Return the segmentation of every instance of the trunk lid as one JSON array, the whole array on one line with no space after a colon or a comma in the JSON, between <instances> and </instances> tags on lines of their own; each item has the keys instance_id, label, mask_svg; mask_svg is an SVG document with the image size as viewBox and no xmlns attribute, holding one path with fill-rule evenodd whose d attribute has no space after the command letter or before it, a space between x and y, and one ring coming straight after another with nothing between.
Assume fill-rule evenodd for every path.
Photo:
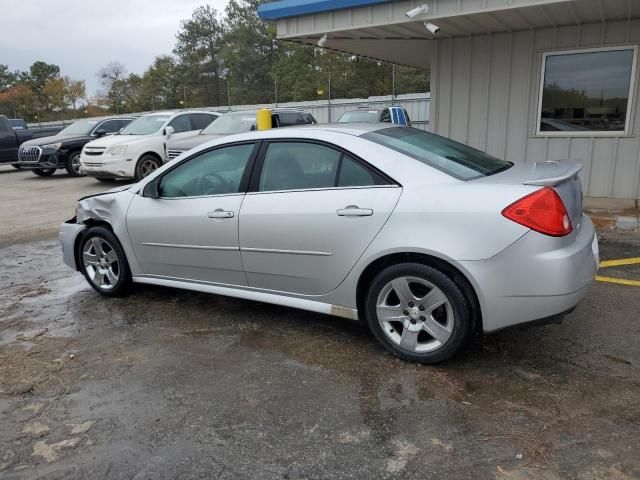
<instances>
[{"instance_id":1,"label":"trunk lid","mask_svg":"<svg viewBox=\"0 0 640 480\"><path fill-rule=\"evenodd\" d=\"M583 193L582 184L578 174L583 169L583 162L575 159L567 159L565 160L538 162L533 164L529 163L520 163L503 172L477 180L483 183L508 184L522 184L526 185L553 188L562 199L574 229L578 229L582 220L583 210Z\"/></svg>"}]
</instances>

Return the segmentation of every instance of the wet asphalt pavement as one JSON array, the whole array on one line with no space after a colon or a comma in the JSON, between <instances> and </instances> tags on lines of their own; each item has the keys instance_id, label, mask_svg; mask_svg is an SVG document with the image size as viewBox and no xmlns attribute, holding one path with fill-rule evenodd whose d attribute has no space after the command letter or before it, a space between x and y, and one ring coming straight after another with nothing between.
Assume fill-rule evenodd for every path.
<instances>
[{"instance_id":1,"label":"wet asphalt pavement","mask_svg":"<svg viewBox=\"0 0 640 480\"><path fill-rule=\"evenodd\" d=\"M133 295L119 299L102 298L87 285L82 276L63 266L56 239L46 231L39 240L0 244L0 479L189 479L408 478L425 479L640 479L640 288L600 283L562 325L510 331L475 339L469 350L453 361L432 368L406 363L387 355L361 326L345 320L266 304L150 286L136 288ZM600 243L604 259L640 256L640 236L610 234ZM609 268L605 274L640 280L640 267Z\"/></svg>"}]
</instances>

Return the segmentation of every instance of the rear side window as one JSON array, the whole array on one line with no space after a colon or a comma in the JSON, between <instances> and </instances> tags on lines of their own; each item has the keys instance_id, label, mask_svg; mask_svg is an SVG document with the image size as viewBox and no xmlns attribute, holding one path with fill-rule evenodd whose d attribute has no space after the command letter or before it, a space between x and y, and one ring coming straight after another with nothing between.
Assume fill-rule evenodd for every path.
<instances>
[{"instance_id":1,"label":"rear side window","mask_svg":"<svg viewBox=\"0 0 640 480\"><path fill-rule=\"evenodd\" d=\"M345 187L384 185L389 183L385 179L375 172L365 167L365 166L348 156L344 155L341 163L338 181L338 187Z\"/></svg>"},{"instance_id":2,"label":"rear side window","mask_svg":"<svg viewBox=\"0 0 640 480\"><path fill-rule=\"evenodd\" d=\"M335 186L335 180L342 152L320 145L308 143L284 142L270 144L265 156L259 186L259 191L269 191L322 188L330 188Z\"/></svg>"},{"instance_id":3,"label":"rear side window","mask_svg":"<svg viewBox=\"0 0 640 480\"><path fill-rule=\"evenodd\" d=\"M388 128L367 133L361 137L404 154L460 180L467 181L496 174L510 168L513 163L496 158L481 151L460 143L437 135L413 128L405 127L401 128Z\"/></svg>"}]
</instances>

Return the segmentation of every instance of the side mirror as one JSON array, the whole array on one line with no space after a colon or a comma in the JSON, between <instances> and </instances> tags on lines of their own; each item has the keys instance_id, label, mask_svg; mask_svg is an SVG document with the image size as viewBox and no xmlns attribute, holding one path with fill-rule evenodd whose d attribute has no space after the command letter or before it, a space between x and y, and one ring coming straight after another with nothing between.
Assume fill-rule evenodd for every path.
<instances>
[{"instance_id":1,"label":"side mirror","mask_svg":"<svg viewBox=\"0 0 640 480\"><path fill-rule=\"evenodd\" d=\"M94 134L97 137L102 137L108 134L108 132L104 129L99 129L95 131Z\"/></svg>"},{"instance_id":2,"label":"side mirror","mask_svg":"<svg viewBox=\"0 0 640 480\"><path fill-rule=\"evenodd\" d=\"M167 126L165 129L164 133L166 137L170 137L175 131L174 127L170 126Z\"/></svg>"},{"instance_id":3,"label":"side mirror","mask_svg":"<svg viewBox=\"0 0 640 480\"><path fill-rule=\"evenodd\" d=\"M147 198L149 198L156 199L160 197L159 190L159 181L158 179L154 179L154 180L147 184L144 189L143 192L143 196Z\"/></svg>"}]
</instances>

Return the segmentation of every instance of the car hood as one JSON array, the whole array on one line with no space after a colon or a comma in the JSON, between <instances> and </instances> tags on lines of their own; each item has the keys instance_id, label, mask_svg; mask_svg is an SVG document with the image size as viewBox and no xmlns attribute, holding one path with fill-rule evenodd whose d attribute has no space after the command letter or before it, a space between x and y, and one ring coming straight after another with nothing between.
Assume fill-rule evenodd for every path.
<instances>
[{"instance_id":1,"label":"car hood","mask_svg":"<svg viewBox=\"0 0 640 480\"><path fill-rule=\"evenodd\" d=\"M114 145L125 144L129 145L132 144L141 143L149 140L154 134L148 135L114 135L106 137L101 138L90 142L90 147L106 148L110 147Z\"/></svg>"},{"instance_id":2,"label":"car hood","mask_svg":"<svg viewBox=\"0 0 640 480\"><path fill-rule=\"evenodd\" d=\"M188 150L208 141L209 141L224 137L229 135L213 134L199 134L192 136L188 137L175 142L168 145L168 150L179 150L184 151Z\"/></svg>"},{"instance_id":3,"label":"car hood","mask_svg":"<svg viewBox=\"0 0 640 480\"><path fill-rule=\"evenodd\" d=\"M60 143L91 140L89 139L93 138L87 135L79 136L52 135L52 136L40 137L36 139L32 139L22 143L22 146L41 146L54 143Z\"/></svg>"}]
</instances>

